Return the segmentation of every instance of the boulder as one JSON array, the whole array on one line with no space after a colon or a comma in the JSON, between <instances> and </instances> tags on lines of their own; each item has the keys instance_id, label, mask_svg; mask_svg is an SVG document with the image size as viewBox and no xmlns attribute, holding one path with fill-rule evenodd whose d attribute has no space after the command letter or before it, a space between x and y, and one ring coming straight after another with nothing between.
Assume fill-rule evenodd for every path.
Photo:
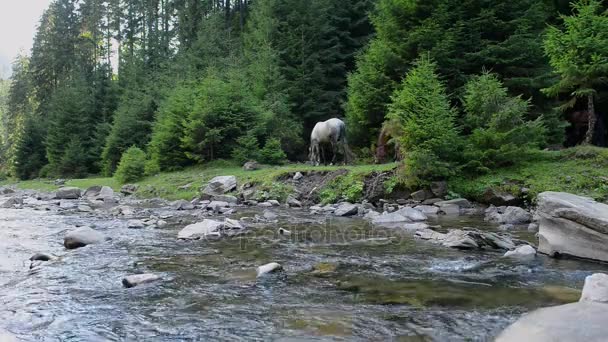
<instances>
[{"instance_id":1,"label":"boulder","mask_svg":"<svg viewBox=\"0 0 608 342\"><path fill-rule=\"evenodd\" d=\"M298 200L291 196L289 196L287 200L287 205L290 207L302 207L302 203Z\"/></svg>"},{"instance_id":2,"label":"boulder","mask_svg":"<svg viewBox=\"0 0 608 342\"><path fill-rule=\"evenodd\" d=\"M437 232L432 230L427 228L416 231L415 235L421 238L447 247L463 249L482 248L511 250L516 247L514 242L509 237L490 232L471 230L452 229L446 234Z\"/></svg>"},{"instance_id":3,"label":"boulder","mask_svg":"<svg viewBox=\"0 0 608 342\"><path fill-rule=\"evenodd\" d=\"M56 199L79 199L81 196L81 191L79 188L75 187L64 187L59 189L58 189L55 196Z\"/></svg>"},{"instance_id":4,"label":"boulder","mask_svg":"<svg viewBox=\"0 0 608 342\"><path fill-rule=\"evenodd\" d=\"M296 181L298 181L304 177L302 173L300 172L296 172L294 176L293 175L293 180Z\"/></svg>"},{"instance_id":5,"label":"boulder","mask_svg":"<svg viewBox=\"0 0 608 342\"><path fill-rule=\"evenodd\" d=\"M88 213L93 211L93 210L90 206L86 205L78 205L77 208L79 212Z\"/></svg>"},{"instance_id":6,"label":"boulder","mask_svg":"<svg viewBox=\"0 0 608 342\"><path fill-rule=\"evenodd\" d=\"M138 189L138 185L134 184L126 184L121 187L121 193L125 195L132 195L136 193Z\"/></svg>"},{"instance_id":7,"label":"boulder","mask_svg":"<svg viewBox=\"0 0 608 342\"><path fill-rule=\"evenodd\" d=\"M211 235L217 235L222 227L224 227L224 223L218 221L206 219L201 222L189 225L182 229L178 234L178 239L183 239L194 240L204 238Z\"/></svg>"},{"instance_id":8,"label":"boulder","mask_svg":"<svg viewBox=\"0 0 608 342\"><path fill-rule=\"evenodd\" d=\"M184 210L191 210L195 209L195 207L192 203L185 200L177 200L171 204L171 207L175 210L179 210L177 211Z\"/></svg>"},{"instance_id":9,"label":"boulder","mask_svg":"<svg viewBox=\"0 0 608 342\"><path fill-rule=\"evenodd\" d=\"M428 219L426 215L424 213L417 209L408 207L404 207L396 211L395 214L398 214L405 217L411 221L424 221Z\"/></svg>"},{"instance_id":10,"label":"boulder","mask_svg":"<svg viewBox=\"0 0 608 342\"><path fill-rule=\"evenodd\" d=\"M428 192L428 191L423 189L423 190L416 191L411 194L412 199L415 201L421 202L429 198L433 197L432 193Z\"/></svg>"},{"instance_id":11,"label":"boulder","mask_svg":"<svg viewBox=\"0 0 608 342\"><path fill-rule=\"evenodd\" d=\"M608 205L596 202L591 199L566 193L552 192L545 192L538 195L538 203L537 213L539 217L539 252L552 256L565 255L604 261L608 261Z\"/></svg>"},{"instance_id":12,"label":"boulder","mask_svg":"<svg viewBox=\"0 0 608 342\"><path fill-rule=\"evenodd\" d=\"M24 203L22 198L20 197L12 197L4 201L0 206L0 208L11 209L18 208L22 206L23 204Z\"/></svg>"},{"instance_id":13,"label":"boulder","mask_svg":"<svg viewBox=\"0 0 608 342\"><path fill-rule=\"evenodd\" d=\"M15 191L13 189L9 188L2 187L1 189L0 187L0 194L2 195L6 195L15 193Z\"/></svg>"},{"instance_id":14,"label":"boulder","mask_svg":"<svg viewBox=\"0 0 608 342\"><path fill-rule=\"evenodd\" d=\"M267 201L269 203L273 206L278 206L276 207L280 206L280 205L279 201L271 199Z\"/></svg>"},{"instance_id":15,"label":"boulder","mask_svg":"<svg viewBox=\"0 0 608 342\"><path fill-rule=\"evenodd\" d=\"M218 212L223 208L227 208L231 206L230 203L222 201L211 201L206 207L207 210L212 210L210 211Z\"/></svg>"},{"instance_id":16,"label":"boulder","mask_svg":"<svg viewBox=\"0 0 608 342\"><path fill-rule=\"evenodd\" d=\"M500 217L499 223L508 224L526 224L530 223L532 219L532 215L527 211L519 207L509 206L504 211Z\"/></svg>"},{"instance_id":17,"label":"boulder","mask_svg":"<svg viewBox=\"0 0 608 342\"><path fill-rule=\"evenodd\" d=\"M251 171L258 170L259 168L259 164L255 161L247 161L243 166L243 170L247 171Z\"/></svg>"},{"instance_id":18,"label":"boulder","mask_svg":"<svg viewBox=\"0 0 608 342\"><path fill-rule=\"evenodd\" d=\"M375 218L381 215L381 214L374 210L369 210L364 216L365 219L369 219L373 220Z\"/></svg>"},{"instance_id":19,"label":"boulder","mask_svg":"<svg viewBox=\"0 0 608 342\"><path fill-rule=\"evenodd\" d=\"M260 202L262 203L258 203L257 206L262 207L272 207L273 205L269 202Z\"/></svg>"},{"instance_id":20,"label":"boulder","mask_svg":"<svg viewBox=\"0 0 608 342\"><path fill-rule=\"evenodd\" d=\"M128 223L128 228L135 229L140 229L145 228L145 223L140 220L129 220Z\"/></svg>"},{"instance_id":21,"label":"boulder","mask_svg":"<svg viewBox=\"0 0 608 342\"><path fill-rule=\"evenodd\" d=\"M107 186L102 186L97 197L104 200L109 200L114 198L114 190L111 188Z\"/></svg>"},{"instance_id":22,"label":"boulder","mask_svg":"<svg viewBox=\"0 0 608 342\"><path fill-rule=\"evenodd\" d=\"M481 199L483 203L490 204L496 206L501 206L518 205L521 201L516 197L509 193L499 191L493 188L487 188L483 194Z\"/></svg>"},{"instance_id":23,"label":"boulder","mask_svg":"<svg viewBox=\"0 0 608 342\"><path fill-rule=\"evenodd\" d=\"M430 188L431 192L437 197L443 197L447 195L448 191L448 189L447 182L443 181L437 181L431 183Z\"/></svg>"},{"instance_id":24,"label":"boulder","mask_svg":"<svg viewBox=\"0 0 608 342\"><path fill-rule=\"evenodd\" d=\"M37 253L35 254L28 259L31 261L49 261L54 259L54 257L52 255L44 253Z\"/></svg>"},{"instance_id":25,"label":"boulder","mask_svg":"<svg viewBox=\"0 0 608 342\"><path fill-rule=\"evenodd\" d=\"M264 210L263 215L263 216L265 219L270 221L274 221L278 219L278 215L268 210Z\"/></svg>"},{"instance_id":26,"label":"boulder","mask_svg":"<svg viewBox=\"0 0 608 342\"><path fill-rule=\"evenodd\" d=\"M605 321L608 314L608 274L595 274L586 278L584 287L579 302L536 310L523 316L497 336L496 342L547 341L575 341L596 342L605 341L608 334L608 326Z\"/></svg>"},{"instance_id":27,"label":"boulder","mask_svg":"<svg viewBox=\"0 0 608 342\"><path fill-rule=\"evenodd\" d=\"M228 218L226 218L224 222L224 227L222 228L233 229L246 229L240 221Z\"/></svg>"},{"instance_id":28,"label":"boulder","mask_svg":"<svg viewBox=\"0 0 608 342\"><path fill-rule=\"evenodd\" d=\"M202 193L209 196L216 196L225 194L237 188L237 180L235 176L219 176L212 179L203 190Z\"/></svg>"},{"instance_id":29,"label":"boulder","mask_svg":"<svg viewBox=\"0 0 608 342\"><path fill-rule=\"evenodd\" d=\"M238 198L234 196L230 195L220 195L218 196L214 196L213 199L215 201L228 202L226 203L237 204L238 202Z\"/></svg>"},{"instance_id":30,"label":"boulder","mask_svg":"<svg viewBox=\"0 0 608 342\"><path fill-rule=\"evenodd\" d=\"M377 216L372 219L372 223L375 224L389 224L396 223L413 222L410 219L396 212L392 212L394 213L388 213Z\"/></svg>"},{"instance_id":31,"label":"boulder","mask_svg":"<svg viewBox=\"0 0 608 342\"><path fill-rule=\"evenodd\" d=\"M124 287L129 288L157 281L161 279L158 275L152 274L137 274L135 275L131 275L126 277L122 279L122 283Z\"/></svg>"},{"instance_id":32,"label":"boulder","mask_svg":"<svg viewBox=\"0 0 608 342\"><path fill-rule=\"evenodd\" d=\"M435 206L429 205L418 205L420 206L416 206L415 209L420 211L426 215L437 215L439 211L439 208Z\"/></svg>"},{"instance_id":33,"label":"boulder","mask_svg":"<svg viewBox=\"0 0 608 342\"><path fill-rule=\"evenodd\" d=\"M266 274L276 272L280 270L282 270L282 266L276 262L272 262L258 267L257 270L257 277L260 277Z\"/></svg>"},{"instance_id":34,"label":"boulder","mask_svg":"<svg viewBox=\"0 0 608 342\"><path fill-rule=\"evenodd\" d=\"M100 186L91 186L85 190L82 196L85 197L90 198L94 198L98 196L100 192L102 187Z\"/></svg>"},{"instance_id":35,"label":"boulder","mask_svg":"<svg viewBox=\"0 0 608 342\"><path fill-rule=\"evenodd\" d=\"M436 202L435 205L441 208L441 207L449 205L456 205L461 208L467 208L472 206L470 202L466 199L462 198L459 198L455 199Z\"/></svg>"},{"instance_id":36,"label":"boulder","mask_svg":"<svg viewBox=\"0 0 608 342\"><path fill-rule=\"evenodd\" d=\"M461 207L459 205L455 204L445 204L440 207L440 212L446 215L452 216L456 216L460 215L461 211Z\"/></svg>"},{"instance_id":37,"label":"boulder","mask_svg":"<svg viewBox=\"0 0 608 342\"><path fill-rule=\"evenodd\" d=\"M442 242L442 246L461 249L472 249L480 247L473 237L472 237L465 231L457 229L449 231L446 235Z\"/></svg>"},{"instance_id":38,"label":"boulder","mask_svg":"<svg viewBox=\"0 0 608 342\"><path fill-rule=\"evenodd\" d=\"M70 249L74 249L86 246L87 245L103 243L106 239L104 235L93 229L88 227L83 227L72 231L66 234L64 238L64 244L65 248Z\"/></svg>"},{"instance_id":39,"label":"boulder","mask_svg":"<svg viewBox=\"0 0 608 342\"><path fill-rule=\"evenodd\" d=\"M335 217L336 216L350 216L357 215L358 211L358 206L354 204L348 203L343 203L338 206L334 212Z\"/></svg>"},{"instance_id":40,"label":"boulder","mask_svg":"<svg viewBox=\"0 0 608 342\"><path fill-rule=\"evenodd\" d=\"M168 222L164 220L158 220L156 224L158 228L164 228L168 226Z\"/></svg>"},{"instance_id":41,"label":"boulder","mask_svg":"<svg viewBox=\"0 0 608 342\"><path fill-rule=\"evenodd\" d=\"M534 258L536 254L536 250L531 246L527 245L523 245L519 247L512 251L507 251L504 255L504 257L520 259L530 259Z\"/></svg>"}]
</instances>

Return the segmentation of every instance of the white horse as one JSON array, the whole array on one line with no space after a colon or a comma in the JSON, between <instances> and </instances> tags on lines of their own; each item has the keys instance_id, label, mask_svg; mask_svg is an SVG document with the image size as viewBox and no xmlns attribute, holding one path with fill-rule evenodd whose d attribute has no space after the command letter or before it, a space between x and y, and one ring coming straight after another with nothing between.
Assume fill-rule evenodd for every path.
<instances>
[{"instance_id":1,"label":"white horse","mask_svg":"<svg viewBox=\"0 0 608 342\"><path fill-rule=\"evenodd\" d=\"M311 144L309 150L309 159L313 164L318 166L324 158L324 145L330 145L332 150L333 157L332 160L332 165L336 161L338 149L341 149L344 156L344 162L348 163L351 158L352 153L348 146L346 138L346 125L341 119L333 118L326 121L317 123L313 129L311 135Z\"/></svg>"}]
</instances>

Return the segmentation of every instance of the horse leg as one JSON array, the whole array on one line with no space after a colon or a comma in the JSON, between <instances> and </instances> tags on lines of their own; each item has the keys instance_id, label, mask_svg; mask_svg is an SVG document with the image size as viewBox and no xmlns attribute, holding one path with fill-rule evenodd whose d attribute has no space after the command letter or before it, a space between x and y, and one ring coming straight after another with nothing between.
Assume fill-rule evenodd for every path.
<instances>
[{"instance_id":1,"label":"horse leg","mask_svg":"<svg viewBox=\"0 0 608 342\"><path fill-rule=\"evenodd\" d=\"M332 159L331 165L334 165L336 161L337 157L337 142L336 142L332 140L331 144L332 154L333 154Z\"/></svg>"}]
</instances>

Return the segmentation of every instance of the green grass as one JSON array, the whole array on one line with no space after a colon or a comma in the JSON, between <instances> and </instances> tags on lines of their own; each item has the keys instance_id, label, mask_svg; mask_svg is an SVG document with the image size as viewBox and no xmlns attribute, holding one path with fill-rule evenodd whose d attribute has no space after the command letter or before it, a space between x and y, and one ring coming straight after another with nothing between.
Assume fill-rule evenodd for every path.
<instances>
[{"instance_id":1,"label":"green grass","mask_svg":"<svg viewBox=\"0 0 608 342\"><path fill-rule=\"evenodd\" d=\"M280 192L288 190L281 188L275 180L280 176L297 171L304 172L311 170L320 171L332 171L342 169L348 169L351 173L360 174L368 174L374 171L386 171L394 168L398 164L339 166L323 166L315 167L305 164L290 164L283 166L268 166L258 170L246 171L233 162L220 160L174 172L168 172L144 178L134 184L139 185L138 196L143 198L160 197L170 200L185 199L189 200L198 195L201 186L214 177L224 175L235 175L240 185L248 182L261 185L264 190ZM66 182L66 186L74 186L84 189L94 185L109 186L117 191L122 186L113 178L88 178L70 180ZM17 182L17 187L24 189L31 189L43 191L53 191L57 189L52 180L33 180ZM186 189L179 188L188 184L192 185ZM7 181L2 184L10 184L15 182Z\"/></svg>"},{"instance_id":2,"label":"green grass","mask_svg":"<svg viewBox=\"0 0 608 342\"><path fill-rule=\"evenodd\" d=\"M589 146L580 146L560 151L542 151L532 160L517 166L496 170L488 174L455 178L450 181L450 190L470 199L479 199L485 190L490 187L517 194L521 187L529 188L528 199L532 202L539 193L546 191L561 191L591 197L597 200L604 201L608 200L608 149Z\"/></svg>"}]
</instances>

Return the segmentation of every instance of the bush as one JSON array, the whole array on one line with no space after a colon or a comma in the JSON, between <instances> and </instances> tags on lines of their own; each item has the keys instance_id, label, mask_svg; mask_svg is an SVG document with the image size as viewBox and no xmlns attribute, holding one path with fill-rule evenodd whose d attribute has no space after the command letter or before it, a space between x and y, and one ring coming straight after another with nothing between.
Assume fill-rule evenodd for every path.
<instances>
[{"instance_id":1,"label":"bush","mask_svg":"<svg viewBox=\"0 0 608 342\"><path fill-rule=\"evenodd\" d=\"M281 146L279 139L273 138L267 140L265 146L260 152L260 161L265 164L278 165L285 163L286 159L286 155Z\"/></svg>"},{"instance_id":2,"label":"bush","mask_svg":"<svg viewBox=\"0 0 608 342\"><path fill-rule=\"evenodd\" d=\"M233 150L232 155L233 159L241 165L248 161L253 160L258 161L260 157L260 149L257 137L250 133L237 139L238 146Z\"/></svg>"},{"instance_id":3,"label":"bush","mask_svg":"<svg viewBox=\"0 0 608 342\"><path fill-rule=\"evenodd\" d=\"M142 178L145 172L146 164L146 155L143 150L137 147L132 146L123 154L118 165L117 171L114 176L119 183L123 183L133 182L138 180Z\"/></svg>"}]
</instances>

